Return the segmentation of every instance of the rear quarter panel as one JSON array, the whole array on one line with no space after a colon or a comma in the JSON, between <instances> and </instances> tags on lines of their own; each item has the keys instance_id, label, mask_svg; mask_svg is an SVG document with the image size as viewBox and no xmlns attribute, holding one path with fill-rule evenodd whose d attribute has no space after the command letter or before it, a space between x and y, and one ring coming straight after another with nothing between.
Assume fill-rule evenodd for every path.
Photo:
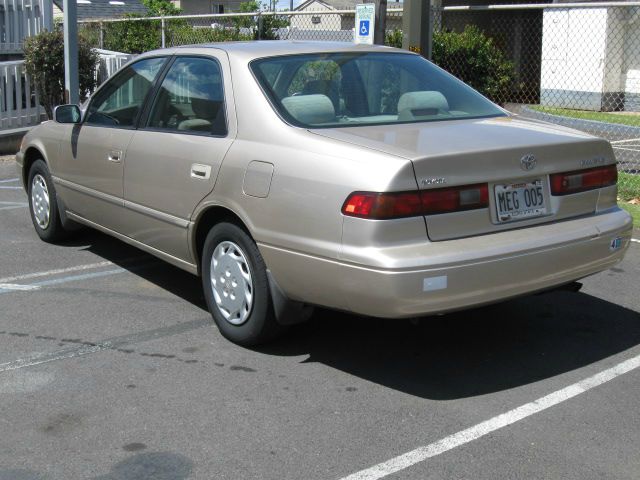
<instances>
[{"instance_id":1,"label":"rear quarter panel","mask_svg":"<svg viewBox=\"0 0 640 480\"><path fill-rule=\"evenodd\" d=\"M415 190L417 186L411 161L399 157L315 135L306 130L287 125L274 111L253 77L246 62L231 59L238 130L237 136L223 162L214 190L198 207L195 218L211 206L221 205L231 210L241 218L256 241L268 267L282 288L294 299L303 298L307 301L341 307L328 283L340 291L340 280L336 261L340 257L342 241L343 219L341 208L348 195L355 191ZM245 179L248 166L253 160L273 165L273 173L267 196L263 198L245 192ZM426 240L426 232L422 224L422 231Z\"/></svg>"}]
</instances>

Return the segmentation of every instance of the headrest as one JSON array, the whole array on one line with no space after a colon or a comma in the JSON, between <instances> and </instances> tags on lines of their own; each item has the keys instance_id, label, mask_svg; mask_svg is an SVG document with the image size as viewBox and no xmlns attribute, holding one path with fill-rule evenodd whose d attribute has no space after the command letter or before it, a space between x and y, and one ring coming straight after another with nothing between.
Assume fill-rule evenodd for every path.
<instances>
[{"instance_id":1,"label":"headrest","mask_svg":"<svg viewBox=\"0 0 640 480\"><path fill-rule=\"evenodd\" d=\"M410 120L422 117L432 116L448 111L449 107L446 99L443 94L437 91L416 91L404 93L398 101L398 120Z\"/></svg>"},{"instance_id":2,"label":"headrest","mask_svg":"<svg viewBox=\"0 0 640 480\"><path fill-rule=\"evenodd\" d=\"M334 106L330 99L325 95L317 94L311 95L299 95L288 97L282 99L282 104L289 113L297 120L306 125L313 125L334 122L336 119Z\"/></svg>"},{"instance_id":3,"label":"headrest","mask_svg":"<svg viewBox=\"0 0 640 480\"><path fill-rule=\"evenodd\" d=\"M313 80L306 83L303 88L301 93L302 95L319 94L323 94L329 97L333 103L335 108L337 109L339 104L339 87L337 82L332 80Z\"/></svg>"},{"instance_id":4,"label":"headrest","mask_svg":"<svg viewBox=\"0 0 640 480\"><path fill-rule=\"evenodd\" d=\"M207 119L214 118L218 112L219 103L212 100L196 97L191 98L191 107L197 118L203 118Z\"/></svg>"}]
</instances>

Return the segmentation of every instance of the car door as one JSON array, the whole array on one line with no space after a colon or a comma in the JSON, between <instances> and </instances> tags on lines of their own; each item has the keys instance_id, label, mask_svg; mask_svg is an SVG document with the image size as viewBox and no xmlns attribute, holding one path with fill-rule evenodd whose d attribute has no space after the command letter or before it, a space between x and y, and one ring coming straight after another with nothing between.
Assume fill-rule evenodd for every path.
<instances>
[{"instance_id":1,"label":"car door","mask_svg":"<svg viewBox=\"0 0 640 480\"><path fill-rule=\"evenodd\" d=\"M223 53L213 52L205 56L177 56L160 81L151 107L144 124L134 135L128 148L124 171L124 196L127 220L127 235L154 248L187 262L192 261L188 246L187 233L192 213L197 205L214 187L221 163L235 136L235 127L232 114L230 85L223 83L228 76L228 62Z\"/></svg>"},{"instance_id":2,"label":"car door","mask_svg":"<svg viewBox=\"0 0 640 480\"><path fill-rule=\"evenodd\" d=\"M64 190L65 205L68 210L88 220L121 233L124 205L123 194L123 177L126 149L134 133L146 99L167 58L163 56L143 59L125 68L103 85L90 100L82 123L72 126L61 148L59 175L59 183Z\"/></svg>"}]
</instances>

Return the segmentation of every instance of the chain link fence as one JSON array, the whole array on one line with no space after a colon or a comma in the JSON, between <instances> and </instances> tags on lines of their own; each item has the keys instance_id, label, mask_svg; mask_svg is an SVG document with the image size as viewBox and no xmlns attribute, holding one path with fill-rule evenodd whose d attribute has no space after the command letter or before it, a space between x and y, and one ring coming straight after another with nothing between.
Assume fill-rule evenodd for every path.
<instances>
[{"instance_id":1,"label":"chain link fence","mask_svg":"<svg viewBox=\"0 0 640 480\"><path fill-rule=\"evenodd\" d=\"M264 12L177 16L169 17L136 17L83 21L79 22L79 31L97 48L128 53L139 53L157 48L204 43L227 41L258 40L299 40L352 42L354 37L355 12L351 10L337 10L329 12L310 11L306 12ZM402 9L389 9L387 15L387 30L392 31L402 31Z\"/></svg>"},{"instance_id":2,"label":"chain link fence","mask_svg":"<svg viewBox=\"0 0 640 480\"><path fill-rule=\"evenodd\" d=\"M620 176L619 183L622 197L636 196L640 188L640 2L617 3L521 5L505 5L493 7L447 7L437 16L436 27L441 33L450 32L461 35L473 26L485 35L504 59L508 79L504 88L498 90L491 98L509 110L526 117L538 119L584 131L610 140L619 163ZM472 58L460 58L456 61L449 61L448 70L462 78Z\"/></svg>"},{"instance_id":3,"label":"chain link fence","mask_svg":"<svg viewBox=\"0 0 640 480\"><path fill-rule=\"evenodd\" d=\"M433 60L509 110L524 116L578 129L611 140L619 164L621 193L629 187L640 188L640 2L615 3L545 4L446 7L433 10ZM80 31L95 47L119 52L138 53L156 48L190 44L259 39L354 41L355 12L350 10L328 11L268 12L170 17L115 19L80 23ZM390 8L387 15L387 43L399 47L402 42L402 10Z\"/></svg>"}]
</instances>

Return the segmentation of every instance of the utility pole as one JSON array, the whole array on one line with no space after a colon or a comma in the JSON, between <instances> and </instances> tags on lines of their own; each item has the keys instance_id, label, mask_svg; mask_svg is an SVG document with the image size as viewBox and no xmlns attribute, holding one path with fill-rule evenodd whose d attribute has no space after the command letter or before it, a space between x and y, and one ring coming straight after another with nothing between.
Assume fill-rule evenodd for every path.
<instances>
[{"instance_id":1,"label":"utility pole","mask_svg":"<svg viewBox=\"0 0 640 480\"><path fill-rule=\"evenodd\" d=\"M77 24L77 9L76 0L63 0L64 44L65 85L65 101L70 104L79 104L79 86L78 63Z\"/></svg>"},{"instance_id":2,"label":"utility pole","mask_svg":"<svg viewBox=\"0 0 640 480\"><path fill-rule=\"evenodd\" d=\"M403 8L403 48L420 54L427 59L431 59L432 47L433 21L431 17L430 0L405 0Z\"/></svg>"},{"instance_id":3,"label":"utility pole","mask_svg":"<svg viewBox=\"0 0 640 480\"><path fill-rule=\"evenodd\" d=\"M376 0L375 2L376 8L375 6L374 39L374 44L384 45L385 41L386 29L386 24L387 0Z\"/></svg>"}]
</instances>

